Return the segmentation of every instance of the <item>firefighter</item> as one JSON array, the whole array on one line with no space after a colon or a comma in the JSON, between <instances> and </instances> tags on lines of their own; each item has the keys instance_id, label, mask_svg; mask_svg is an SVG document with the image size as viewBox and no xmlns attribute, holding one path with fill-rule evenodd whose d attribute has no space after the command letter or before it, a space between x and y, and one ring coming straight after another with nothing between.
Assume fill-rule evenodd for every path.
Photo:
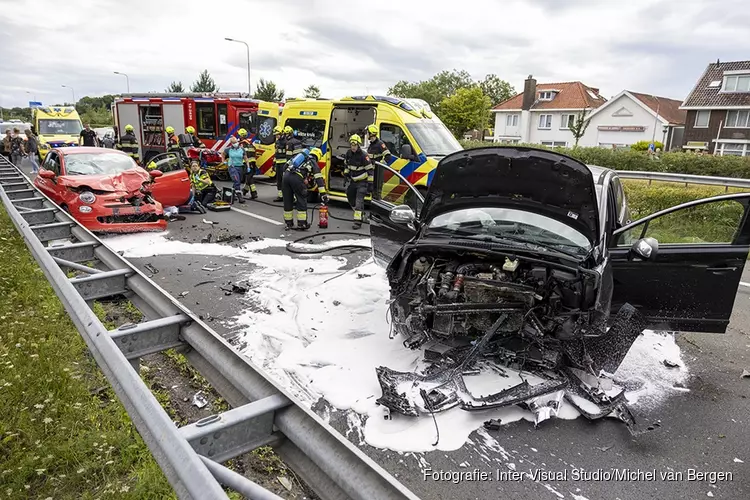
<instances>
[{"instance_id":1,"label":"firefighter","mask_svg":"<svg viewBox=\"0 0 750 500\"><path fill-rule=\"evenodd\" d=\"M167 134L167 151L177 153L179 154L183 152L182 147L181 149L179 142L179 138L175 134L175 129L171 126L167 126L165 130Z\"/></svg>"},{"instance_id":2,"label":"firefighter","mask_svg":"<svg viewBox=\"0 0 750 500\"><path fill-rule=\"evenodd\" d=\"M282 184L284 168L288 159L286 153L286 139L282 127L277 125L273 130L276 139L275 146L275 155L274 166L276 178L277 190L277 197L272 201L279 202L283 201L283 197Z\"/></svg>"},{"instance_id":3,"label":"firefighter","mask_svg":"<svg viewBox=\"0 0 750 500\"><path fill-rule=\"evenodd\" d=\"M238 201L242 204L245 202L242 194L242 187L240 182L242 170L246 168L247 158L245 151L239 143L236 137L232 136L230 139L230 146L224 150L224 158L227 164L229 173L233 183L233 190Z\"/></svg>"},{"instance_id":4,"label":"firefighter","mask_svg":"<svg viewBox=\"0 0 750 500\"><path fill-rule=\"evenodd\" d=\"M190 165L190 181L194 194L194 203L199 203L204 207L214 201L218 190L214 185L208 173L200 167L200 162L193 160Z\"/></svg>"},{"instance_id":5,"label":"firefighter","mask_svg":"<svg viewBox=\"0 0 750 500\"><path fill-rule=\"evenodd\" d=\"M243 196L247 196L248 192L250 193L252 199L257 199L258 196L256 187L254 181L254 176L256 173L256 152L255 147L252 141L248 136L247 129L241 128L238 132L240 146L245 150L247 160L242 191Z\"/></svg>"},{"instance_id":6,"label":"firefighter","mask_svg":"<svg viewBox=\"0 0 750 500\"><path fill-rule=\"evenodd\" d=\"M371 124L366 129L368 134L369 144L367 152L373 162L378 162L383 163L392 156L387 146L378 136L378 128L375 124Z\"/></svg>"},{"instance_id":7,"label":"firefighter","mask_svg":"<svg viewBox=\"0 0 750 500\"><path fill-rule=\"evenodd\" d=\"M294 229L294 209L297 209L297 228L301 230L307 230L310 226L307 216L307 201L308 189L313 182L317 185L321 200L324 204L328 204L328 196L326 192L324 180L318 164L323 155L319 148L314 148L308 152L304 150L289 161L284 174L282 183L284 206L283 216L287 229Z\"/></svg>"},{"instance_id":8,"label":"firefighter","mask_svg":"<svg viewBox=\"0 0 750 500\"><path fill-rule=\"evenodd\" d=\"M298 132L293 130L291 127L287 126L284 130L287 136L287 142L286 149L288 158L292 158L306 149L303 142L298 136Z\"/></svg>"},{"instance_id":9,"label":"firefighter","mask_svg":"<svg viewBox=\"0 0 750 500\"><path fill-rule=\"evenodd\" d=\"M206 148L205 144L201 141L196 132L194 127L188 125L185 129L185 133L192 138L192 143L193 147L200 148Z\"/></svg>"},{"instance_id":10,"label":"firefighter","mask_svg":"<svg viewBox=\"0 0 750 500\"><path fill-rule=\"evenodd\" d=\"M364 202L365 198L372 188L373 174L374 167L371 159L368 155L361 147L362 141L359 135L355 134L350 137L350 147L345 156L345 164L344 175L350 180L346 192L348 201L353 210L353 216L354 220L353 229L360 229L363 221Z\"/></svg>"},{"instance_id":11,"label":"firefighter","mask_svg":"<svg viewBox=\"0 0 750 500\"><path fill-rule=\"evenodd\" d=\"M141 165L139 154L139 147L137 139L134 133L134 127L128 123L125 127L125 134L120 137L115 149L120 150L132 158L139 165Z\"/></svg>"}]
</instances>

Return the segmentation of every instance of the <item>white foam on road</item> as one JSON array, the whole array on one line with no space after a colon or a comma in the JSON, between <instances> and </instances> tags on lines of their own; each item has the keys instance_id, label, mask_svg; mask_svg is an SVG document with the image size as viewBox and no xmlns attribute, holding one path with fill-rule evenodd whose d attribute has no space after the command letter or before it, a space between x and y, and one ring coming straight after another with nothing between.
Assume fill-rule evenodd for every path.
<instances>
[{"instance_id":1,"label":"white foam on road","mask_svg":"<svg viewBox=\"0 0 750 500\"><path fill-rule=\"evenodd\" d=\"M373 446L403 452L424 452L432 450L456 450L469 441L469 435L491 418L507 423L523 419L534 421L533 414L517 406L478 412L469 412L456 408L435 415L440 438L436 445L436 427L430 415L415 418L394 414L392 420L383 419L384 408L374 403L381 393L375 370L379 365L400 371L418 371L422 369L422 352L405 349L400 338L389 339L390 327L387 317L389 289L384 270L370 261L342 275L343 258L326 256L313 259L257 253L260 249L287 245L285 240L263 240L238 247L216 244L191 244L166 239L166 233L109 237L106 242L128 258L173 253L227 256L256 264L238 279L247 280L254 288L252 298L256 305L226 323L242 341L242 352L306 404L311 405L322 397L336 408L358 413L348 416L349 435ZM638 338L616 374L616 379L629 387L628 398L636 405L654 406L671 394L680 394L674 386L687 380L688 371L672 336L647 331ZM488 394L516 384L525 378L534 383L535 376L508 371L509 377L504 378L488 371L466 378L469 389L476 394ZM565 401L557 418L572 419L579 414ZM678 363L680 368L667 368L663 359ZM336 246L347 243L337 240L322 244Z\"/></svg>"}]
</instances>

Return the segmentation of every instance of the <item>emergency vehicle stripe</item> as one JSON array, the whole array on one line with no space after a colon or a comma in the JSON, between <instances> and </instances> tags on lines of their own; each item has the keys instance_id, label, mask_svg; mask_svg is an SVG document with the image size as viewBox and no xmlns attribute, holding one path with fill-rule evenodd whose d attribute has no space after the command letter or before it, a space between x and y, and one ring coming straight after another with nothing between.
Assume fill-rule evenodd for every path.
<instances>
[{"instance_id":1,"label":"emergency vehicle stripe","mask_svg":"<svg viewBox=\"0 0 750 500\"><path fill-rule=\"evenodd\" d=\"M230 137L234 136L236 132L239 128L239 125L234 126L234 122L229 122L228 125L229 131L226 136L222 139L216 142L211 149L219 152L223 151L228 143Z\"/></svg>"}]
</instances>

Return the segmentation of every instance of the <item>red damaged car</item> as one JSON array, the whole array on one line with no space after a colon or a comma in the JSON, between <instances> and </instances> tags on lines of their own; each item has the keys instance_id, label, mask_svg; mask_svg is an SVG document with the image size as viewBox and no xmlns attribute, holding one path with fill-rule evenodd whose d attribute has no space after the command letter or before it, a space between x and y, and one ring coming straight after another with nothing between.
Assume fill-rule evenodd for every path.
<instances>
[{"instance_id":1,"label":"red damaged car","mask_svg":"<svg viewBox=\"0 0 750 500\"><path fill-rule=\"evenodd\" d=\"M181 206L188 202L190 195L189 177L184 168L175 168L167 171L155 170L150 173L138 166L128 155L116 150L91 147L67 147L52 149L46 156L34 185L88 229L95 232L109 232L118 233L144 231L160 231L166 229L167 223L164 217L163 206Z\"/></svg>"}]
</instances>

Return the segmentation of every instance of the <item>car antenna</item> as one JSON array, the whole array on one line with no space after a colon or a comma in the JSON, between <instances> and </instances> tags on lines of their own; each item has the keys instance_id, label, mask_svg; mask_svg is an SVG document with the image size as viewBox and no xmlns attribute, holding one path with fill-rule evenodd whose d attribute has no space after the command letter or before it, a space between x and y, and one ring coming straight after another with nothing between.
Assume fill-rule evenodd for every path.
<instances>
[{"instance_id":1,"label":"car antenna","mask_svg":"<svg viewBox=\"0 0 750 500\"><path fill-rule=\"evenodd\" d=\"M437 423L432 404L427 395L425 389L421 388L420 391L420 395L422 398L433 419L435 425L436 431L436 441L431 446L437 446L440 437L438 424Z\"/></svg>"}]
</instances>

